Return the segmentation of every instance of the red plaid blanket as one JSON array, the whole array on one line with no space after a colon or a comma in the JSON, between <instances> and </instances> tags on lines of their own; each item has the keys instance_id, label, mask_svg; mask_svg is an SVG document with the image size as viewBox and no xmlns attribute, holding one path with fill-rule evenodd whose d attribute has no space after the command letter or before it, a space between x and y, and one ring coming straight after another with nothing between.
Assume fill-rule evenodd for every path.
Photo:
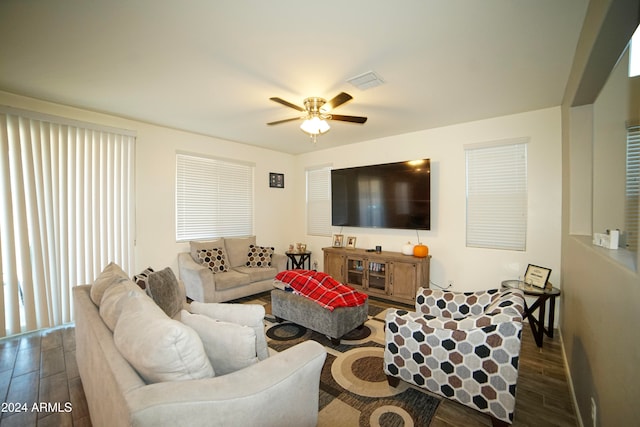
<instances>
[{"instance_id":1,"label":"red plaid blanket","mask_svg":"<svg viewBox=\"0 0 640 427\"><path fill-rule=\"evenodd\" d=\"M277 274L275 279L287 284L292 287L295 291L313 300L325 308L331 311L339 307L352 307L364 304L367 298L366 294L358 292L350 287L338 282L326 273L309 270L286 270Z\"/></svg>"}]
</instances>

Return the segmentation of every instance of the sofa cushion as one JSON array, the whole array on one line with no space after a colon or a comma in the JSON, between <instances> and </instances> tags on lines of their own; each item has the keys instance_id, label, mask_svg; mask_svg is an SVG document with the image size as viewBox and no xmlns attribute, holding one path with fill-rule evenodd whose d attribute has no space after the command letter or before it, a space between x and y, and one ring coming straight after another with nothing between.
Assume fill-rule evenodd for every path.
<instances>
[{"instance_id":1,"label":"sofa cushion","mask_svg":"<svg viewBox=\"0 0 640 427\"><path fill-rule=\"evenodd\" d=\"M254 330L250 327L217 320L200 314L193 314L182 309L181 314L182 322L193 329L198 333L210 362L217 376L227 374L246 367L258 362L256 350L256 335Z\"/></svg>"},{"instance_id":2,"label":"sofa cushion","mask_svg":"<svg viewBox=\"0 0 640 427\"><path fill-rule=\"evenodd\" d=\"M148 281L148 293L159 307L164 311L166 315L172 318L178 314L182 308L183 303L177 278L170 267L167 267L162 270L155 272L149 274Z\"/></svg>"},{"instance_id":3,"label":"sofa cushion","mask_svg":"<svg viewBox=\"0 0 640 427\"><path fill-rule=\"evenodd\" d=\"M98 307L102 299L103 295L107 288L124 278L128 278L128 275L124 272L120 266L113 262L110 262L104 269L95 280L90 291L90 298Z\"/></svg>"},{"instance_id":4,"label":"sofa cushion","mask_svg":"<svg viewBox=\"0 0 640 427\"><path fill-rule=\"evenodd\" d=\"M250 245L256 245L256 236L249 236L251 237L239 238L225 238L225 246L228 259L232 268L246 265L248 249Z\"/></svg>"},{"instance_id":5,"label":"sofa cushion","mask_svg":"<svg viewBox=\"0 0 640 427\"><path fill-rule=\"evenodd\" d=\"M222 247L216 247L212 248L202 249L198 251L198 262L208 267L214 274L227 272L230 268L229 263L227 260L225 249Z\"/></svg>"},{"instance_id":6,"label":"sofa cushion","mask_svg":"<svg viewBox=\"0 0 640 427\"><path fill-rule=\"evenodd\" d=\"M232 269L224 274L219 274L215 275L215 286L216 290L222 290L234 288L240 286L244 286L249 284L252 282L251 278L249 274L245 274L241 272L236 269Z\"/></svg>"},{"instance_id":7,"label":"sofa cushion","mask_svg":"<svg viewBox=\"0 0 640 427\"><path fill-rule=\"evenodd\" d=\"M192 329L178 321L168 318L164 312L149 298L139 293L131 292L123 299L122 312L117 322L114 332L114 341L117 348L124 357L147 383L166 382L208 378L214 376L214 371L205 352L203 345L197 333Z\"/></svg>"},{"instance_id":8,"label":"sofa cushion","mask_svg":"<svg viewBox=\"0 0 640 427\"><path fill-rule=\"evenodd\" d=\"M149 274L153 273L155 271L150 267L148 267L140 273L133 276L133 282L139 286L142 289L146 291L148 282L148 278Z\"/></svg>"},{"instance_id":9,"label":"sofa cushion","mask_svg":"<svg viewBox=\"0 0 640 427\"><path fill-rule=\"evenodd\" d=\"M190 253L193 260L198 263L202 263L198 257L198 251L204 249L208 249L216 247L220 247L224 248L224 238L219 238L219 239L207 241L189 241L190 247Z\"/></svg>"},{"instance_id":10,"label":"sofa cushion","mask_svg":"<svg viewBox=\"0 0 640 427\"><path fill-rule=\"evenodd\" d=\"M273 279L276 275L278 273L277 269L272 267L264 268L243 267L239 267L233 270L248 275L251 283L266 280Z\"/></svg>"},{"instance_id":11,"label":"sofa cushion","mask_svg":"<svg viewBox=\"0 0 640 427\"><path fill-rule=\"evenodd\" d=\"M129 279L121 279L121 280L108 288L104 293L99 306L99 313L103 321L112 332L114 331L117 321L121 314L122 310L122 306L126 296L131 292L137 292L148 298L148 297L144 291Z\"/></svg>"},{"instance_id":12,"label":"sofa cushion","mask_svg":"<svg viewBox=\"0 0 640 427\"><path fill-rule=\"evenodd\" d=\"M274 252L275 248L273 247L266 247L253 245L249 245L249 248L247 256L247 260L245 266L255 268L267 268L271 267L272 256Z\"/></svg>"}]
</instances>

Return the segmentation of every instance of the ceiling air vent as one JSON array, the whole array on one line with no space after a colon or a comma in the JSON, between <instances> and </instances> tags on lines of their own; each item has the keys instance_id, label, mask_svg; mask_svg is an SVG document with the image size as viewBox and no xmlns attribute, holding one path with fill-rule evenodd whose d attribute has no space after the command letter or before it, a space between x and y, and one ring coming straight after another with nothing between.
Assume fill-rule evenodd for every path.
<instances>
[{"instance_id":1,"label":"ceiling air vent","mask_svg":"<svg viewBox=\"0 0 640 427\"><path fill-rule=\"evenodd\" d=\"M373 71L369 71L359 75L351 78L346 81L361 90L364 90L381 85L385 82Z\"/></svg>"}]
</instances>

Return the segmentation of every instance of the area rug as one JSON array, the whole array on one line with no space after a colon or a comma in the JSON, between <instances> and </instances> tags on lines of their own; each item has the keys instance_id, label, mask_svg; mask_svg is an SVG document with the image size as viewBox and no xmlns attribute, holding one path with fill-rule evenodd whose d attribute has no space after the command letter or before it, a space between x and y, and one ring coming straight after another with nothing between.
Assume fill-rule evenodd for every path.
<instances>
[{"instance_id":1,"label":"area rug","mask_svg":"<svg viewBox=\"0 0 640 427\"><path fill-rule=\"evenodd\" d=\"M327 356L320 379L319 414L318 427L380 426L390 427L428 426L440 402L438 398L403 382L395 388L389 386L383 371L384 329L384 319L386 308L375 305L374 301L369 301L369 318L363 328L355 330L344 337L338 345L334 345L328 337L290 322L277 323L270 314L270 305L267 296L262 295L259 301L242 301L264 304L267 314L265 320L268 345L273 352L280 352L303 341L311 339L323 345L327 351Z\"/></svg>"}]
</instances>

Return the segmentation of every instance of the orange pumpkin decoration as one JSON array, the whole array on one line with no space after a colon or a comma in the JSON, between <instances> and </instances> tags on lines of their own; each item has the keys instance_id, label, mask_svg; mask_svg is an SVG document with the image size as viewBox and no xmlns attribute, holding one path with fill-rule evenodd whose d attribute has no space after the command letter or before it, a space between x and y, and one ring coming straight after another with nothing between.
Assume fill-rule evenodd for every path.
<instances>
[{"instance_id":1,"label":"orange pumpkin decoration","mask_svg":"<svg viewBox=\"0 0 640 427\"><path fill-rule=\"evenodd\" d=\"M414 246L413 253L414 256L419 258L423 258L427 257L429 253L429 249L428 246L421 244L423 243L418 243L418 244Z\"/></svg>"}]
</instances>

